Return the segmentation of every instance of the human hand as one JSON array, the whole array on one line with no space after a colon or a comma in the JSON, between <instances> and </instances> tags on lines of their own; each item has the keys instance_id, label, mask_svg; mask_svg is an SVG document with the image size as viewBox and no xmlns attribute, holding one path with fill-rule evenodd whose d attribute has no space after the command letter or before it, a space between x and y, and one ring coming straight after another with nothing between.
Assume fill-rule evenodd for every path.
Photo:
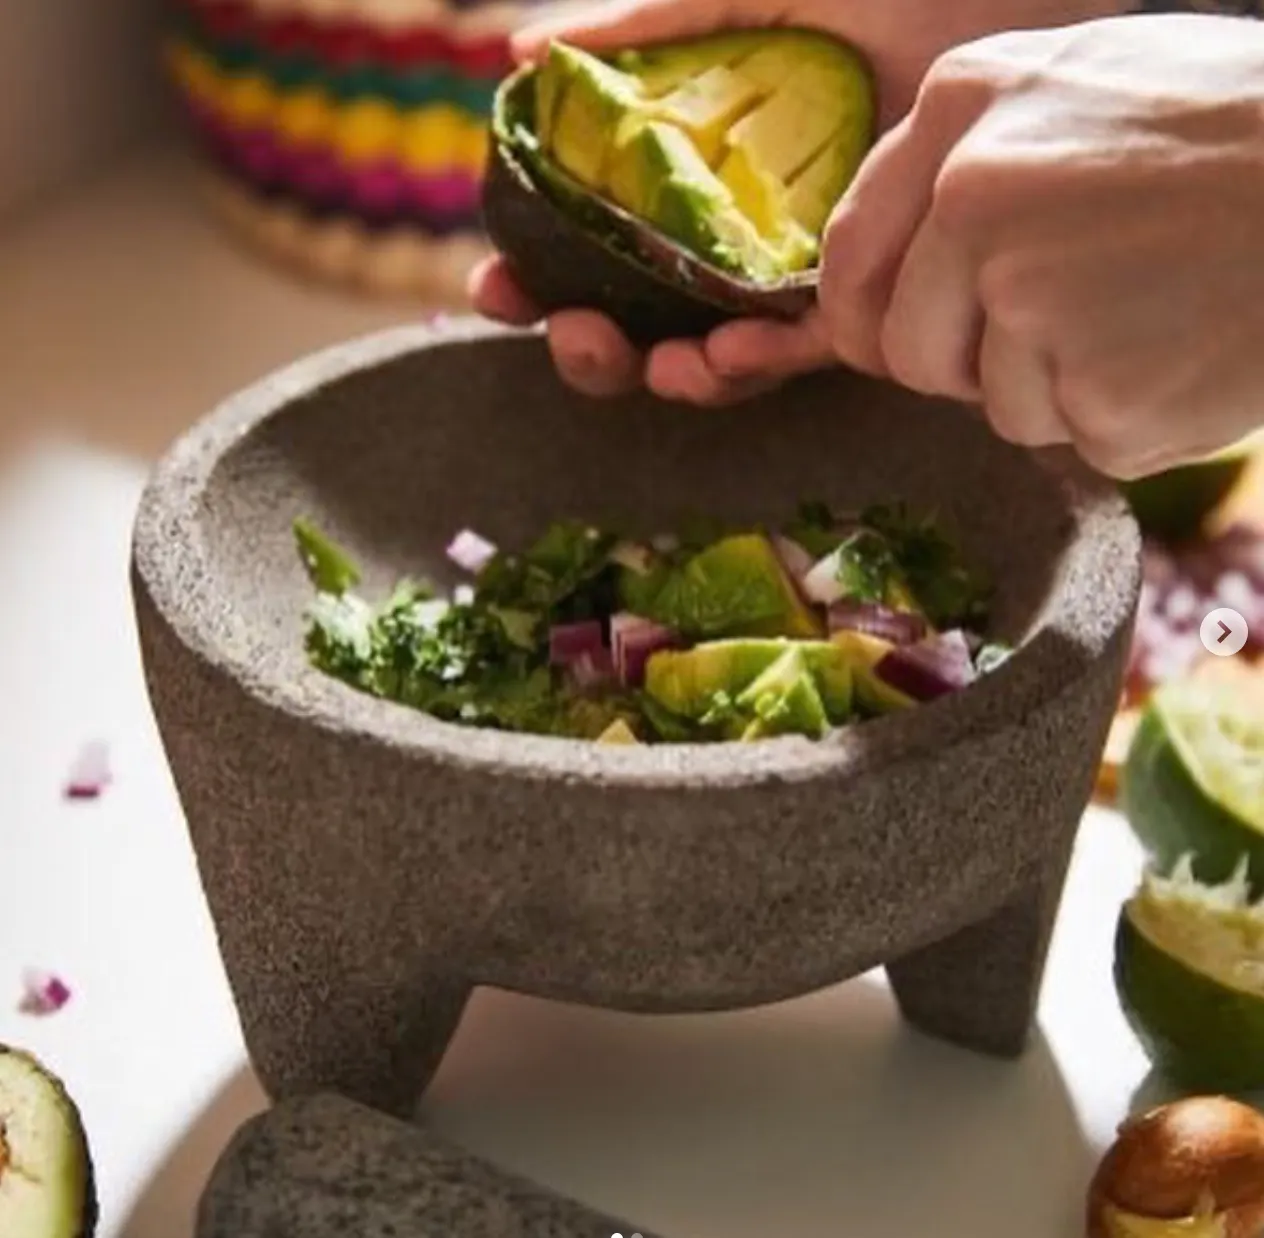
<instances>
[{"instance_id":1,"label":"human hand","mask_svg":"<svg viewBox=\"0 0 1264 1238\"><path fill-rule=\"evenodd\" d=\"M551 38L559 37L595 51L689 37L728 27L791 24L825 29L853 43L869 57L878 85L883 129L896 122L908 109L930 64L946 49L995 30L1072 22L1121 10L1121 0L905 0L607 0L582 9L572 5L518 33L513 44L518 60L536 60ZM814 316L790 333L757 320L726 324L704 340L669 340L642 357L607 317L590 309L571 309L548 317L548 339L559 374L574 388L594 396L616 395L646 385L663 397L707 405L724 404L776 385L794 374L832 364L836 359ZM496 255L473 271L469 288L476 310L489 317L523 327L544 317L515 284L506 263Z\"/></svg>"},{"instance_id":2,"label":"human hand","mask_svg":"<svg viewBox=\"0 0 1264 1238\"><path fill-rule=\"evenodd\" d=\"M1097 470L1123 480L1186 463L1236 441L1259 425L1264 394L1264 132L1264 24L1213 17L1179 15L1111 19L1062 30L997 35L954 50L933 66L909 115L879 143L831 220L824 248L818 331L843 361L916 390L980 403L997 434L1023 446L1070 444Z\"/></svg>"}]
</instances>

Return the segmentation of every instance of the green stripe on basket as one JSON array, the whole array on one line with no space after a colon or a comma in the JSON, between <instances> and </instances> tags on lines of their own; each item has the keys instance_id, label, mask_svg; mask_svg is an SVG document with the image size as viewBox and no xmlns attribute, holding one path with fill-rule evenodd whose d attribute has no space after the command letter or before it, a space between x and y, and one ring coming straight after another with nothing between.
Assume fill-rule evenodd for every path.
<instances>
[{"instance_id":1,"label":"green stripe on basket","mask_svg":"<svg viewBox=\"0 0 1264 1238\"><path fill-rule=\"evenodd\" d=\"M366 99L384 100L406 111L423 106L445 103L481 118L490 114L496 82L467 79L445 66L422 70L402 75L366 65L331 71L328 67L303 56L274 57L243 41L220 41L210 37L183 11L175 17L176 30L185 41L215 64L222 73L234 75L252 73L263 76L278 89L287 92L311 88L322 90L340 104Z\"/></svg>"}]
</instances>

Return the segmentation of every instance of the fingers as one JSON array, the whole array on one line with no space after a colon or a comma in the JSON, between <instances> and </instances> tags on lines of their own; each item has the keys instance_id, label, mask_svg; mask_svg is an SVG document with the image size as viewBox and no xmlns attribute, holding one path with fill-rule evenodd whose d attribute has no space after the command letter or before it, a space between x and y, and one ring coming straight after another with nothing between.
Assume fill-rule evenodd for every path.
<instances>
[{"instance_id":1,"label":"fingers","mask_svg":"<svg viewBox=\"0 0 1264 1238\"><path fill-rule=\"evenodd\" d=\"M511 47L516 60L536 60L551 40L559 38L594 51L678 39L710 33L720 27L753 23L772 24L779 20L777 6L755 0L609 0L605 3L560 6L545 17L519 30L512 37Z\"/></svg>"},{"instance_id":2,"label":"fingers","mask_svg":"<svg viewBox=\"0 0 1264 1238\"><path fill-rule=\"evenodd\" d=\"M762 377L779 382L836 364L837 358L830 345L819 311L815 309L798 322L784 322L762 319L743 319L718 327L706 340L704 348L706 359L713 371L721 377L740 382Z\"/></svg>"},{"instance_id":3,"label":"fingers","mask_svg":"<svg viewBox=\"0 0 1264 1238\"><path fill-rule=\"evenodd\" d=\"M568 385L585 395L607 398L632 392L641 387L643 359L614 323L602 314L588 310L565 310L552 315L548 321L548 343L555 367Z\"/></svg>"},{"instance_id":4,"label":"fingers","mask_svg":"<svg viewBox=\"0 0 1264 1238\"><path fill-rule=\"evenodd\" d=\"M829 337L836 354L856 368L884 377L891 373L883 353L882 329L906 253L933 205L936 185L947 157L986 105L986 91L966 83L941 86L930 76L910 114L877 142L834 212L824 238L820 299Z\"/></svg>"},{"instance_id":5,"label":"fingers","mask_svg":"<svg viewBox=\"0 0 1264 1238\"><path fill-rule=\"evenodd\" d=\"M1069 443L1072 435L1059 412L1052 368L1044 357L990 320L984 331L979 352L979 376L986 416L997 434L1008 442L1031 448Z\"/></svg>"},{"instance_id":6,"label":"fingers","mask_svg":"<svg viewBox=\"0 0 1264 1238\"><path fill-rule=\"evenodd\" d=\"M900 384L923 393L968 401L976 400L980 393L978 353L984 328L984 312L978 295L976 265L967 248L946 238L932 214L918 228L904 258L879 332L879 348L888 373Z\"/></svg>"},{"instance_id":7,"label":"fingers","mask_svg":"<svg viewBox=\"0 0 1264 1238\"><path fill-rule=\"evenodd\" d=\"M530 299L519 288L512 276L507 262L500 254L494 254L480 261L471 271L467 279L467 291L475 311L486 317L514 326L526 327L538 321L544 316Z\"/></svg>"}]
</instances>

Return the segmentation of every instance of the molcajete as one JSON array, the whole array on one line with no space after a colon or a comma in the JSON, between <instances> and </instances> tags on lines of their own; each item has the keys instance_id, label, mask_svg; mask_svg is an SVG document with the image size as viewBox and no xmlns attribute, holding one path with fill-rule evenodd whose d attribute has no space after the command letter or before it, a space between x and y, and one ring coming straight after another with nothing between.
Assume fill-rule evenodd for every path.
<instances>
[{"instance_id":1,"label":"molcajete","mask_svg":"<svg viewBox=\"0 0 1264 1238\"><path fill-rule=\"evenodd\" d=\"M816 990L884 963L905 1018L928 1033L992 1054L1016 1055L1026 1043L1066 866L1118 695L1139 582L1139 533L1116 490L1061 452L1031 455L996 439L972 413L842 371L813 376L738 408L703 415L644 395L594 404L560 385L540 336L462 320L355 341L294 365L231 399L188 433L157 467L137 515L132 573L145 673L253 1064L274 1100L327 1090L393 1115L412 1113L477 984L635 1012L686 1012L750 1006ZM807 496L847 507L896 497L935 511L998 584L994 633L1022 646L1004 665L961 693L815 741L624 747L461 727L358 693L308 667L301 641L310 586L292 543L291 519L307 513L365 564L365 592L387 588L401 572L456 583L443 551L454 530L470 526L503 545L521 543L558 516L617 522L650 536L695 514L772 521Z\"/></svg>"}]
</instances>

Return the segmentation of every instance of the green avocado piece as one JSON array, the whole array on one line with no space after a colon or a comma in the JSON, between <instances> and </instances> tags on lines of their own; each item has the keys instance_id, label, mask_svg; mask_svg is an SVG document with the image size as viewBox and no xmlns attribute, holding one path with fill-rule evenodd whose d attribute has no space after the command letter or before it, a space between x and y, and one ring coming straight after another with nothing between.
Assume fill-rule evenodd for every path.
<instances>
[{"instance_id":1,"label":"green avocado piece","mask_svg":"<svg viewBox=\"0 0 1264 1238\"><path fill-rule=\"evenodd\" d=\"M627 117L633 116L643 100L639 83L596 57L566 44L554 42L550 46L537 83L537 106L548 117L546 133L536 132L548 151L564 170L587 186L605 188L607 163L613 150L613 137Z\"/></svg>"},{"instance_id":2,"label":"green avocado piece","mask_svg":"<svg viewBox=\"0 0 1264 1238\"><path fill-rule=\"evenodd\" d=\"M817 32L774 31L699 39L654 53L627 51L605 59L558 41L551 44L535 83L535 135L544 153L589 191L610 200L715 267L765 285L810 267L818 255L820 229L866 153L874 132L873 84L866 64L852 48Z\"/></svg>"},{"instance_id":3,"label":"green avocado piece","mask_svg":"<svg viewBox=\"0 0 1264 1238\"><path fill-rule=\"evenodd\" d=\"M625 579L625 599L630 610L677 630L691 640L743 635L813 639L823 636L822 621L798 593L768 538L761 533L727 536L696 554L682 565L650 578Z\"/></svg>"},{"instance_id":4,"label":"green avocado piece","mask_svg":"<svg viewBox=\"0 0 1264 1238\"><path fill-rule=\"evenodd\" d=\"M730 66L753 55L761 45L761 33L757 31L729 31L700 38L619 51L611 59L615 67L637 78L649 98L658 99L670 94L689 80L719 66Z\"/></svg>"},{"instance_id":5,"label":"green avocado piece","mask_svg":"<svg viewBox=\"0 0 1264 1238\"><path fill-rule=\"evenodd\" d=\"M91 1238L96 1228L98 1210L92 1162L78 1109L60 1080L29 1053L0 1044L0 1234L5 1238Z\"/></svg>"},{"instance_id":6,"label":"green avocado piece","mask_svg":"<svg viewBox=\"0 0 1264 1238\"><path fill-rule=\"evenodd\" d=\"M814 739L823 737L829 730L829 718L801 647L791 643L776 661L750 683L736 698L737 709L755 716L741 738L748 740L786 734L801 734Z\"/></svg>"},{"instance_id":7,"label":"green avocado piece","mask_svg":"<svg viewBox=\"0 0 1264 1238\"><path fill-rule=\"evenodd\" d=\"M739 701L742 693L793 649L809 671L816 692L830 720L841 723L850 717L853 705L852 665L847 650L828 641L793 642L785 639L731 639L703 643L687 650L663 650L651 656L646 665L645 693L658 705L679 717L697 721L708 712L719 692Z\"/></svg>"},{"instance_id":8,"label":"green avocado piece","mask_svg":"<svg viewBox=\"0 0 1264 1238\"><path fill-rule=\"evenodd\" d=\"M887 683L876 674L876 666L894 646L881 638L858 632L845 631L832 634L829 643L840 652L852 672L853 693L856 706L869 715L882 715L913 707L917 701Z\"/></svg>"},{"instance_id":9,"label":"green avocado piece","mask_svg":"<svg viewBox=\"0 0 1264 1238\"><path fill-rule=\"evenodd\" d=\"M608 744L635 745L641 743L635 733L623 718L617 718L606 727L597 738L596 742Z\"/></svg>"}]
</instances>

